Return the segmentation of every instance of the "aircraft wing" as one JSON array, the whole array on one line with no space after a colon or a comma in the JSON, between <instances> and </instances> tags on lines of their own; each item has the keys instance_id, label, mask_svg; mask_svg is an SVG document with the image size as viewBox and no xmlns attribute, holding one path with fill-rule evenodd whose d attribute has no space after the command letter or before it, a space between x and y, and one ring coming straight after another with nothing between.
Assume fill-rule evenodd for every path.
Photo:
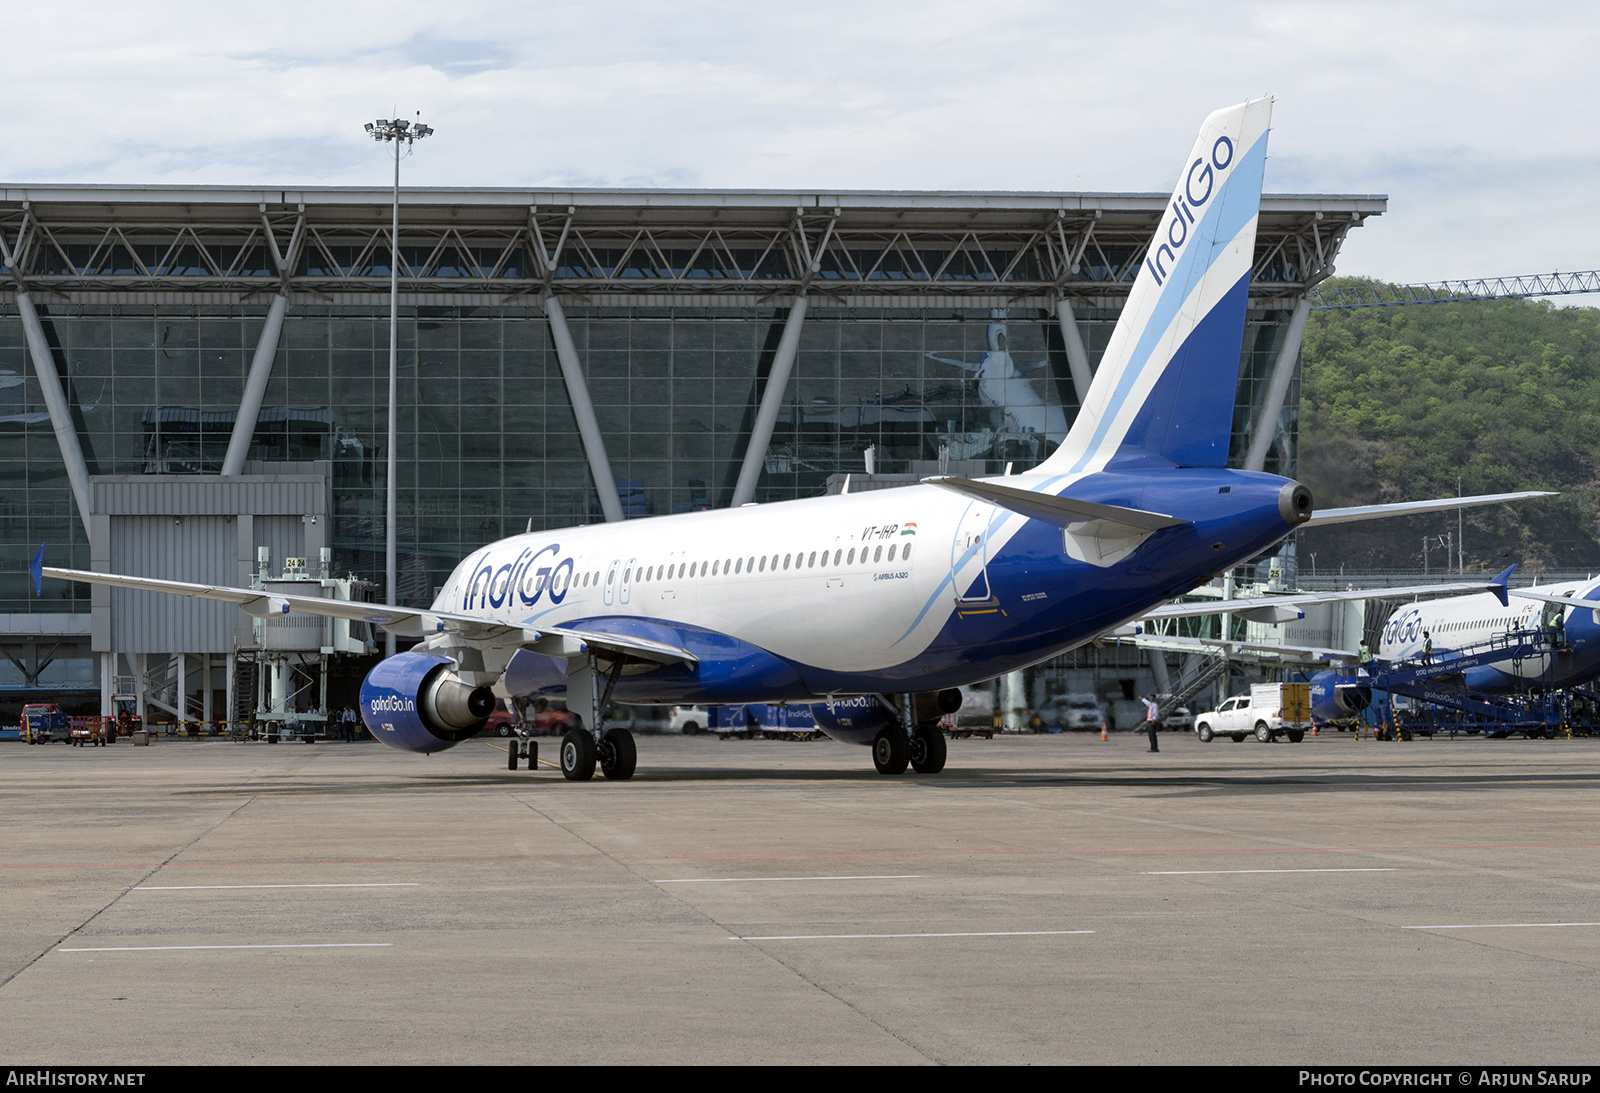
<instances>
[{"instance_id":1,"label":"aircraft wing","mask_svg":"<svg viewBox=\"0 0 1600 1093\"><path fill-rule=\"evenodd\" d=\"M662 664L699 662L695 654L685 648L647 638L567 627L527 628L472 615L332 599L131 576L45 567L37 557L32 570L37 585L42 577L178 595L237 604L249 615L264 618L292 612L371 623L397 635L422 637L450 633L470 644L488 647L512 646L564 659L589 652L625 656Z\"/></svg>"},{"instance_id":2,"label":"aircraft wing","mask_svg":"<svg viewBox=\"0 0 1600 1093\"><path fill-rule=\"evenodd\" d=\"M1555 491L1526 491L1511 493L1435 499L1426 501L1360 506L1316 511L1308 521L1300 525L1301 529L1380 518L1409 515L1508 502L1540 497L1556 496Z\"/></svg>"},{"instance_id":3,"label":"aircraft wing","mask_svg":"<svg viewBox=\"0 0 1600 1093\"><path fill-rule=\"evenodd\" d=\"M1275 655L1279 661L1291 661L1295 663L1332 665L1355 665L1360 661L1357 654L1340 649L1230 640L1140 634L1132 636L1119 636L1105 640L1129 644L1142 648L1152 648L1168 651L1225 654L1234 659L1246 659L1241 654L1263 658Z\"/></svg>"},{"instance_id":4,"label":"aircraft wing","mask_svg":"<svg viewBox=\"0 0 1600 1093\"><path fill-rule=\"evenodd\" d=\"M1586 608L1600 612L1600 600L1586 600L1575 597L1544 593L1534 589L1520 589L1508 592L1510 596L1525 599L1548 603L1556 603L1579 608Z\"/></svg>"},{"instance_id":5,"label":"aircraft wing","mask_svg":"<svg viewBox=\"0 0 1600 1093\"><path fill-rule=\"evenodd\" d=\"M1285 622L1304 615L1298 608L1324 603L1488 592L1493 593L1504 606L1507 602L1508 591L1506 582L1517 566L1513 565L1492 579L1485 581L1310 593L1166 605L1152 609L1136 617L1142 619L1157 619L1197 617L1227 613L1257 622ZM1596 607L1597 601L1586 601L1585 606Z\"/></svg>"}]
</instances>

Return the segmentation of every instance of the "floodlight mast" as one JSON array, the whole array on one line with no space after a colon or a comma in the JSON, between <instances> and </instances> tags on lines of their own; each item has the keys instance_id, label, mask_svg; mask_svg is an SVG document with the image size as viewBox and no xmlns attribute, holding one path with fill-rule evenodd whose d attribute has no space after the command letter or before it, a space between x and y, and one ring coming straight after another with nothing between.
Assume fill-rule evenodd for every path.
<instances>
[{"instance_id":1,"label":"floodlight mast","mask_svg":"<svg viewBox=\"0 0 1600 1093\"><path fill-rule=\"evenodd\" d=\"M408 146L434 132L432 128L419 122L414 125L403 119L379 119L365 125L365 130L376 141L393 142L395 150L391 244L391 264L386 481L385 567L386 602L397 605L396 529L397 481L397 393L399 180L401 143ZM385 654L392 657L396 651L396 640L393 631L385 631Z\"/></svg>"}]
</instances>

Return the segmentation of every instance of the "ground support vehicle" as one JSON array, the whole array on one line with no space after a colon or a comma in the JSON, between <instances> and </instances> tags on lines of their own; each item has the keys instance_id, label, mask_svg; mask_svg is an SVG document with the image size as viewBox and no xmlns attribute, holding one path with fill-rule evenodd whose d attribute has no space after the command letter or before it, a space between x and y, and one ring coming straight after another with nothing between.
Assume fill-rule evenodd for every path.
<instances>
[{"instance_id":1,"label":"ground support vehicle","mask_svg":"<svg viewBox=\"0 0 1600 1093\"><path fill-rule=\"evenodd\" d=\"M69 740L69 726L67 718L58 705L41 703L24 704L20 725L21 735L30 745Z\"/></svg>"},{"instance_id":2,"label":"ground support vehicle","mask_svg":"<svg viewBox=\"0 0 1600 1093\"><path fill-rule=\"evenodd\" d=\"M753 703L738 705L712 706L707 708L708 729L723 739L732 737L801 740L811 740L819 731L808 705L787 706Z\"/></svg>"},{"instance_id":3,"label":"ground support vehicle","mask_svg":"<svg viewBox=\"0 0 1600 1093\"><path fill-rule=\"evenodd\" d=\"M69 727L68 742L75 746L108 746L116 740L115 719L97 716L69 718Z\"/></svg>"},{"instance_id":4,"label":"ground support vehicle","mask_svg":"<svg viewBox=\"0 0 1600 1093\"><path fill-rule=\"evenodd\" d=\"M1201 742L1208 742L1216 736L1226 735L1236 742L1242 742L1248 734L1267 744L1281 735L1298 744L1311 726L1309 684L1299 683L1253 684L1250 694L1231 697L1223 702L1216 710L1201 714L1195 719L1195 731Z\"/></svg>"}]
</instances>

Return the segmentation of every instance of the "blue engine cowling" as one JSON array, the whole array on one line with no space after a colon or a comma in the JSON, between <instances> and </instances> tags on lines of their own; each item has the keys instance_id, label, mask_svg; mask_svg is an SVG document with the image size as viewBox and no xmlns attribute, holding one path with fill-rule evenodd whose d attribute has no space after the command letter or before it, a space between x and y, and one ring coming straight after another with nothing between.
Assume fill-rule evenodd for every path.
<instances>
[{"instance_id":1,"label":"blue engine cowling","mask_svg":"<svg viewBox=\"0 0 1600 1093\"><path fill-rule=\"evenodd\" d=\"M1329 670L1315 673L1310 680L1311 715L1318 720L1337 721L1354 717L1370 705L1372 697L1369 679L1354 672Z\"/></svg>"},{"instance_id":2,"label":"blue engine cowling","mask_svg":"<svg viewBox=\"0 0 1600 1093\"><path fill-rule=\"evenodd\" d=\"M360 699L362 718L375 738L399 750L428 753L444 750L476 734L485 725L495 706L495 698L489 687L473 687L459 678L454 671L454 663L447 658L419 653L402 653L380 662L364 679Z\"/></svg>"},{"instance_id":3,"label":"blue engine cowling","mask_svg":"<svg viewBox=\"0 0 1600 1093\"><path fill-rule=\"evenodd\" d=\"M816 724L829 736L838 741L862 745L871 745L878 731L888 725L899 724L898 712L887 706L875 696L868 695L812 704L810 708Z\"/></svg>"}]
</instances>

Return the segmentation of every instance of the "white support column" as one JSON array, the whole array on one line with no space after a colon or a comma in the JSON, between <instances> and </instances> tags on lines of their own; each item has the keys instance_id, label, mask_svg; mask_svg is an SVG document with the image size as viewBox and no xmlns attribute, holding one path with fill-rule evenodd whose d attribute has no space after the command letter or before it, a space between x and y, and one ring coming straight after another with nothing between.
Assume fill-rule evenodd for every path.
<instances>
[{"instance_id":1,"label":"white support column","mask_svg":"<svg viewBox=\"0 0 1600 1093\"><path fill-rule=\"evenodd\" d=\"M1156 649L1148 649L1147 654L1154 681L1156 693L1162 695L1171 694L1171 684L1164 652Z\"/></svg>"},{"instance_id":2,"label":"white support column","mask_svg":"<svg viewBox=\"0 0 1600 1093\"><path fill-rule=\"evenodd\" d=\"M224 720L231 724L235 715L236 698L235 691L235 681L237 666L236 653L231 652L225 655L225 687L226 693L225 698L226 708L224 712Z\"/></svg>"},{"instance_id":3,"label":"white support column","mask_svg":"<svg viewBox=\"0 0 1600 1093\"><path fill-rule=\"evenodd\" d=\"M177 656L177 689L175 705L177 709L177 732L181 735L186 734L188 721L187 710L187 655L180 652Z\"/></svg>"},{"instance_id":4,"label":"white support column","mask_svg":"<svg viewBox=\"0 0 1600 1093\"><path fill-rule=\"evenodd\" d=\"M1093 376L1086 351L1075 318L1070 300L1064 296L1057 301L1057 318L1080 407L1086 403Z\"/></svg>"},{"instance_id":5,"label":"white support column","mask_svg":"<svg viewBox=\"0 0 1600 1093\"><path fill-rule=\"evenodd\" d=\"M1302 297L1296 303L1274 366L1244 465L1245 470L1258 471L1263 469L1266 456L1277 433L1279 419L1299 355L1309 314L1309 300Z\"/></svg>"},{"instance_id":6,"label":"white support column","mask_svg":"<svg viewBox=\"0 0 1600 1093\"><path fill-rule=\"evenodd\" d=\"M108 651L100 653L100 669L101 675L100 716L114 716L116 712L113 697L115 690L116 670L118 653Z\"/></svg>"},{"instance_id":7,"label":"white support column","mask_svg":"<svg viewBox=\"0 0 1600 1093\"><path fill-rule=\"evenodd\" d=\"M619 522L624 519L615 481L572 337L559 299L552 295L546 298L544 305L569 399L572 405L603 513L607 522Z\"/></svg>"},{"instance_id":8,"label":"white support column","mask_svg":"<svg viewBox=\"0 0 1600 1093\"><path fill-rule=\"evenodd\" d=\"M781 337L765 387L731 502L731 507L738 507L752 501L763 469L771 437L785 394L808 304L803 294L794 300Z\"/></svg>"},{"instance_id":9,"label":"white support column","mask_svg":"<svg viewBox=\"0 0 1600 1093\"><path fill-rule=\"evenodd\" d=\"M208 653L201 654L202 666L201 716L204 727L209 728L210 723L214 720L212 682L213 660L212 654Z\"/></svg>"},{"instance_id":10,"label":"white support column","mask_svg":"<svg viewBox=\"0 0 1600 1093\"><path fill-rule=\"evenodd\" d=\"M16 299L28 347L74 496L87 537L89 533L91 494L88 471L51 350L29 293L19 288Z\"/></svg>"},{"instance_id":11,"label":"white support column","mask_svg":"<svg viewBox=\"0 0 1600 1093\"><path fill-rule=\"evenodd\" d=\"M290 301L287 294L281 292L274 297L259 338L221 472L225 476L235 476L243 473L243 469L270 378L286 311Z\"/></svg>"}]
</instances>

